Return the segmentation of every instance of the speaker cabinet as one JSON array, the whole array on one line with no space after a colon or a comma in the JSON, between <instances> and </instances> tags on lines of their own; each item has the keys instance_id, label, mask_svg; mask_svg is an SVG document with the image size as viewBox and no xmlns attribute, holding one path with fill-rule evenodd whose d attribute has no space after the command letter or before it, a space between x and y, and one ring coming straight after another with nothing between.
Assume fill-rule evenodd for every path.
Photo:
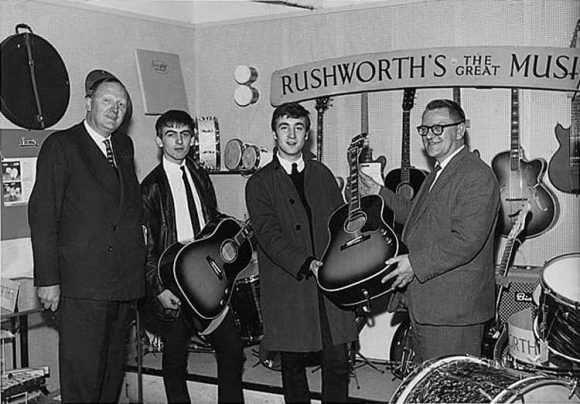
<instances>
[{"instance_id":1,"label":"speaker cabinet","mask_svg":"<svg viewBox=\"0 0 580 404\"><path fill-rule=\"evenodd\" d=\"M533 301L533 294L534 290L539 283L542 267L524 266L511 266L506 277L497 273L498 269L496 269L496 281L498 292L501 285L503 285L503 290L499 304L498 311L500 320L503 324L513 314L527 308L531 308L534 315L537 310Z\"/></svg>"}]
</instances>

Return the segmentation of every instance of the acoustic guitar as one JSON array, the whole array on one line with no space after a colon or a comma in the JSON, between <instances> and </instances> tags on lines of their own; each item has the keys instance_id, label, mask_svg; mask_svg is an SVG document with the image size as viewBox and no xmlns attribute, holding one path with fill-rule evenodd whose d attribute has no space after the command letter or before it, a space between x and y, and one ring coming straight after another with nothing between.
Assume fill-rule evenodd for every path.
<instances>
[{"instance_id":1,"label":"acoustic guitar","mask_svg":"<svg viewBox=\"0 0 580 404\"><path fill-rule=\"evenodd\" d=\"M546 161L540 158L529 161L525 159L523 150L520 145L519 138L519 89L511 89L511 96L512 111L511 116L511 149L495 156L492 161L492 168L500 184L500 194L501 202L500 213L496 230L502 237L506 237L510 232L520 211L526 203L530 203L530 218L525 230L526 237L532 238L542 234L553 226L557 220L559 207L553 194L541 181L546 169Z\"/></svg>"},{"instance_id":2,"label":"acoustic guitar","mask_svg":"<svg viewBox=\"0 0 580 404\"><path fill-rule=\"evenodd\" d=\"M404 90L402 106L403 111L402 126L401 167L390 171L385 178L385 187L411 201L418 192L423 182L428 174L426 171L415 168L411 165L410 156L410 112L414 105L414 101L416 88L408 88ZM404 223L398 221L394 215L389 223L399 235L402 231Z\"/></svg>"},{"instance_id":3,"label":"acoustic guitar","mask_svg":"<svg viewBox=\"0 0 580 404\"><path fill-rule=\"evenodd\" d=\"M330 299L343 308L352 308L363 303L364 310L368 312L371 300L388 292L393 282L381 283L381 279L393 269L393 265L385 266L385 261L398 254L400 245L396 235L383 218L385 207L383 199L378 195L369 195L361 197L359 191L359 156L364 146L367 134L363 133L353 138L348 150L350 198L347 203L333 212L329 220L328 227L330 237L322 259L324 263L317 276L318 285Z\"/></svg>"},{"instance_id":4,"label":"acoustic guitar","mask_svg":"<svg viewBox=\"0 0 580 404\"><path fill-rule=\"evenodd\" d=\"M225 218L208 224L202 231L202 238L187 244L175 243L165 250L159 260L158 267L158 275L164 285L182 300L182 305L187 304L200 319L209 320L217 318L228 305L234 288L234 284L241 271L251 263L253 249L249 238L253 234L248 220L242 227L235 219Z\"/></svg>"},{"instance_id":5,"label":"acoustic guitar","mask_svg":"<svg viewBox=\"0 0 580 404\"><path fill-rule=\"evenodd\" d=\"M580 194L580 93L576 92L572 94L571 109L571 123L569 129L564 129L562 125L558 123L555 128L555 132L559 147L549 162L548 175L554 187L563 192L578 195ZM570 46L572 48L576 47L576 40L580 27L580 18L576 25Z\"/></svg>"}]
</instances>

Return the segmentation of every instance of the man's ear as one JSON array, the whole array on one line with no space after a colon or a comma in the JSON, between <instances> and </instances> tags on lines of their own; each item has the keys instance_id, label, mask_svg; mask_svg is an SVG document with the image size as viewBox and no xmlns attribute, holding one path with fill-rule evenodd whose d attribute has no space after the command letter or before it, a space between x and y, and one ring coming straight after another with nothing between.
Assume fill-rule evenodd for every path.
<instances>
[{"instance_id":1,"label":"man's ear","mask_svg":"<svg viewBox=\"0 0 580 404\"><path fill-rule=\"evenodd\" d=\"M92 110L92 98L90 97L85 97L85 108L87 112Z\"/></svg>"},{"instance_id":2,"label":"man's ear","mask_svg":"<svg viewBox=\"0 0 580 404\"><path fill-rule=\"evenodd\" d=\"M466 132L466 124L464 123L462 123L458 125L456 135L456 139L458 140L463 138Z\"/></svg>"},{"instance_id":3,"label":"man's ear","mask_svg":"<svg viewBox=\"0 0 580 404\"><path fill-rule=\"evenodd\" d=\"M155 140L157 145L159 148L163 148L163 143L162 139L158 136L155 136Z\"/></svg>"},{"instance_id":4,"label":"man's ear","mask_svg":"<svg viewBox=\"0 0 580 404\"><path fill-rule=\"evenodd\" d=\"M278 140L277 135L275 131L272 132L273 136L273 138L276 142Z\"/></svg>"}]
</instances>

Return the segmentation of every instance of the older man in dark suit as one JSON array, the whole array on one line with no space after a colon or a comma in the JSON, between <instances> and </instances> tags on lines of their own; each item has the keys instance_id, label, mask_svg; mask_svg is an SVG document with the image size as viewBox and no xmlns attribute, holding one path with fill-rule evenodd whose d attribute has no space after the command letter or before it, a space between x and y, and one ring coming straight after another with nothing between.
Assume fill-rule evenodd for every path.
<instances>
[{"instance_id":1,"label":"older man in dark suit","mask_svg":"<svg viewBox=\"0 0 580 404\"><path fill-rule=\"evenodd\" d=\"M59 363L62 402L117 402L123 379L126 342L134 301L144 296L145 286L144 266L145 254L140 191L134 168L134 150L130 137L116 131L123 122L130 100L125 87L110 74L102 73L88 77L85 100L86 116L84 121L66 130L53 133L43 143L37 162L37 177L29 203L29 214L34 260L34 278L40 300L46 309L58 311L59 333Z\"/></svg>"},{"instance_id":2,"label":"older man in dark suit","mask_svg":"<svg viewBox=\"0 0 580 404\"><path fill-rule=\"evenodd\" d=\"M394 270L382 280L395 279L392 287L405 289L412 328L412 338L417 362L444 355L461 354L480 355L484 323L494 315L495 289L493 248L494 232L499 206L499 185L490 167L483 162L476 153L469 152L464 143L466 121L464 112L458 104L449 100L433 100L427 105L422 117L422 124L417 128L427 154L436 160L435 170L427 177L416 197L412 202L373 181L369 176L361 173L361 194L380 194L397 217L406 218L402 239L410 252L388 260L387 264L398 264Z\"/></svg>"}]
</instances>

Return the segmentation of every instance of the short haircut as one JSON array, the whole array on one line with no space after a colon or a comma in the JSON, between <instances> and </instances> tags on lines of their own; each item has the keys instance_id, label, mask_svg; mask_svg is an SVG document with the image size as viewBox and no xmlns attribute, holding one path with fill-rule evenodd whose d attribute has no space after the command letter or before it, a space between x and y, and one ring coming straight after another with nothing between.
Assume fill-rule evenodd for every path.
<instances>
[{"instance_id":1,"label":"short haircut","mask_svg":"<svg viewBox=\"0 0 580 404\"><path fill-rule=\"evenodd\" d=\"M156 136L161 138L162 134L163 128L174 126L188 126L193 133L194 127L194 123L192 118L187 112L180 110L169 110L162 114L158 119L155 126L156 132Z\"/></svg>"},{"instance_id":2,"label":"short haircut","mask_svg":"<svg viewBox=\"0 0 580 404\"><path fill-rule=\"evenodd\" d=\"M271 128L274 133L276 130L276 123L279 118L286 116L296 119L304 117L306 120L306 131L308 132L310 128L311 123L310 122L309 111L304 108L304 107L297 103L285 103L278 106L274 111L272 117L271 124Z\"/></svg>"},{"instance_id":3,"label":"short haircut","mask_svg":"<svg viewBox=\"0 0 580 404\"><path fill-rule=\"evenodd\" d=\"M447 99L436 99L429 102L425 108L425 111L427 111L444 108L448 110L450 116L456 120L465 124L466 120L465 113L459 104L451 100Z\"/></svg>"},{"instance_id":4,"label":"short haircut","mask_svg":"<svg viewBox=\"0 0 580 404\"><path fill-rule=\"evenodd\" d=\"M85 97L88 98L92 98L101 84L108 83L118 83L124 90L127 96L127 97L129 101L129 97L128 92L125 87L121 81L114 77L107 77L97 80L87 89Z\"/></svg>"}]
</instances>

